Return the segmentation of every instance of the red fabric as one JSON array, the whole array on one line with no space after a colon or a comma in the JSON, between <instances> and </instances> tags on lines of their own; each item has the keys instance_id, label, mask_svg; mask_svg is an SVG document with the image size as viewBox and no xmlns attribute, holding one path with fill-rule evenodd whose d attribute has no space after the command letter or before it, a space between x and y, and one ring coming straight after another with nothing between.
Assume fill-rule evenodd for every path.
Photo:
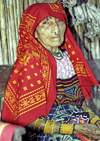
<instances>
[{"instance_id":1,"label":"red fabric","mask_svg":"<svg viewBox=\"0 0 100 141\"><path fill-rule=\"evenodd\" d=\"M83 94L86 100L87 99L91 99L91 97L90 97L92 92L91 91L91 87L89 86L95 85L99 85L99 84L96 79L86 60L84 57L84 56L81 50L74 39L74 38L69 29L70 28L68 28L65 34L66 39L64 40L66 41L64 47L61 48L66 48L66 51L67 49L69 55L74 67L76 73L79 80L80 85L82 89Z\"/></svg>"},{"instance_id":2,"label":"red fabric","mask_svg":"<svg viewBox=\"0 0 100 141\"><path fill-rule=\"evenodd\" d=\"M20 126L6 123L0 122L0 141L11 141L13 137L14 132L17 127L18 127Z\"/></svg>"},{"instance_id":3,"label":"red fabric","mask_svg":"<svg viewBox=\"0 0 100 141\"><path fill-rule=\"evenodd\" d=\"M43 3L41 4L37 3L28 7L25 11L22 16L20 25L19 29L20 39L18 43L17 54L17 59L14 65L8 84L6 89L4 102L3 106L2 115L3 119L7 122L16 123L25 126L36 119L41 116L47 116L51 108L56 97L56 62L51 54L34 38L34 32L37 25L42 20L48 16L56 17L57 18L67 23L67 19L66 14L63 9L61 4L59 3L55 3L51 4L47 3ZM69 54L70 58L71 59L79 80L85 98L90 98L91 92L90 86L95 84L98 85L98 83L94 76L83 55L81 51L75 41L68 27L66 28L65 39L65 43L63 47L61 48L66 48Z\"/></svg>"},{"instance_id":4,"label":"red fabric","mask_svg":"<svg viewBox=\"0 0 100 141\"><path fill-rule=\"evenodd\" d=\"M77 137L81 139L81 141L95 141L97 140L90 139L85 137L78 134L76 134Z\"/></svg>"}]
</instances>

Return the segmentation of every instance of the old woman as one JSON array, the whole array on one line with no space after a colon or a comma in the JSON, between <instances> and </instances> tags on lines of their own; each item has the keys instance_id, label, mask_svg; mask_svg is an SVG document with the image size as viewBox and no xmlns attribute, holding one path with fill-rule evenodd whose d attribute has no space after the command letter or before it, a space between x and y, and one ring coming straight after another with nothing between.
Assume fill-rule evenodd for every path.
<instances>
[{"instance_id":1,"label":"old woman","mask_svg":"<svg viewBox=\"0 0 100 141\"><path fill-rule=\"evenodd\" d=\"M91 85L99 85L95 77L85 59L80 49L74 39L68 27L68 23L66 14L61 4L57 2L58 3L39 3L29 6L24 12L22 16L20 25L19 29L20 39L18 43L17 54L17 59L14 65L6 90L2 113L2 117L6 122L18 124L24 126L33 130L30 134L30 140L53 140L53 139L62 141L63 140L76 141L85 140L89 140L85 138L91 138L91 140L100 139L100 120L86 104L84 99L91 99Z\"/></svg>"}]
</instances>

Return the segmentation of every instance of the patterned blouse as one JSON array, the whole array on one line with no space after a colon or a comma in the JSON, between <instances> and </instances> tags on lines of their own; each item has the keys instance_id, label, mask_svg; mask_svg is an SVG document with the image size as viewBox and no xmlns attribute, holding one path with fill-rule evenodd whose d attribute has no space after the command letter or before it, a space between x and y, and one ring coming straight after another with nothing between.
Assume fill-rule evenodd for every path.
<instances>
[{"instance_id":1,"label":"patterned blouse","mask_svg":"<svg viewBox=\"0 0 100 141\"><path fill-rule=\"evenodd\" d=\"M54 100L54 105L64 104L81 105L84 99L84 97L80 86L79 83L77 76L74 70L74 68L67 52L68 51L63 50L63 52L59 49L57 53L53 52L50 53L54 56L54 57L56 61L57 65L57 96L55 102Z\"/></svg>"}]
</instances>

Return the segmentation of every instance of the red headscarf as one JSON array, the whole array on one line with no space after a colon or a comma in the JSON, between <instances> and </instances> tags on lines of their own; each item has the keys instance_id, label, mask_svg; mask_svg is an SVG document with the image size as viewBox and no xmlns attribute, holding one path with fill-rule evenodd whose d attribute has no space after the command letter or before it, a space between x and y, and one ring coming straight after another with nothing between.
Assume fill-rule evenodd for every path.
<instances>
[{"instance_id":1,"label":"red headscarf","mask_svg":"<svg viewBox=\"0 0 100 141\"><path fill-rule=\"evenodd\" d=\"M19 29L20 39L18 43L17 58L12 71L6 90L2 114L3 119L7 122L16 123L24 126L28 124L36 119L42 115L47 116L51 108L56 97L56 62L51 54L35 39L34 34L35 29L38 24L39 23L45 18L49 16L51 16L59 19L63 21L67 24L67 19L66 14L61 4L57 2L52 4L48 3L39 3L29 6L25 11L22 16L20 25ZM65 42L63 47L61 48L67 49L68 52L71 59L77 75L85 98L90 98L90 93L91 91L90 86L95 84L98 85L98 83L95 78L82 53L80 49L76 43L68 27L66 28L65 37Z\"/></svg>"}]
</instances>

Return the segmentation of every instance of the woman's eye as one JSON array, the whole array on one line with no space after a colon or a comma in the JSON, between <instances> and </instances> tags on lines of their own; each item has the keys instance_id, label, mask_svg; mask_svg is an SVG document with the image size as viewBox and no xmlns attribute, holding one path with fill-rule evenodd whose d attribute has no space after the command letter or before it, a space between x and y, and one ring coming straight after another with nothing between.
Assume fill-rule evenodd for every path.
<instances>
[{"instance_id":1,"label":"woman's eye","mask_svg":"<svg viewBox=\"0 0 100 141\"><path fill-rule=\"evenodd\" d=\"M43 24L47 24L46 20L44 23L43 21Z\"/></svg>"},{"instance_id":2,"label":"woman's eye","mask_svg":"<svg viewBox=\"0 0 100 141\"><path fill-rule=\"evenodd\" d=\"M47 19L44 19L41 23L42 25L46 25L48 23Z\"/></svg>"},{"instance_id":3,"label":"woman's eye","mask_svg":"<svg viewBox=\"0 0 100 141\"><path fill-rule=\"evenodd\" d=\"M57 20L57 22L61 22L61 20Z\"/></svg>"}]
</instances>

